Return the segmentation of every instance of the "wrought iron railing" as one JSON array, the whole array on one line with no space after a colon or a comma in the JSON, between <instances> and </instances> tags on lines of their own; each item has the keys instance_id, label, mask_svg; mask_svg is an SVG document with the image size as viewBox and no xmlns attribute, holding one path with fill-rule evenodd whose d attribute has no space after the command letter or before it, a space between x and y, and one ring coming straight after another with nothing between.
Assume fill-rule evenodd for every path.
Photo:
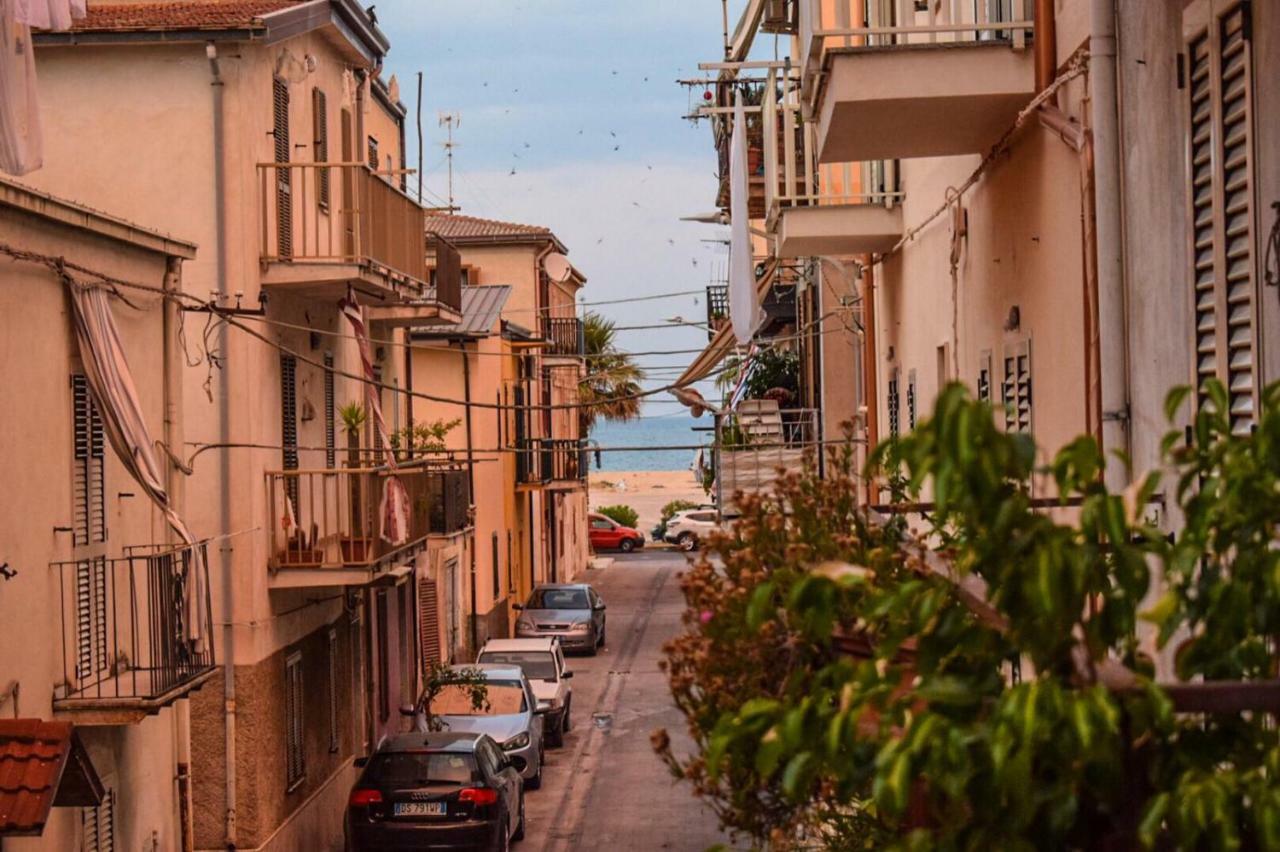
<instances>
[{"instance_id":1,"label":"wrought iron railing","mask_svg":"<svg viewBox=\"0 0 1280 852\"><path fill-rule=\"evenodd\" d=\"M471 499L469 479L466 469L434 471L427 474L429 507L428 522L428 532L433 535L449 535L462 531L472 524L470 513Z\"/></svg>"},{"instance_id":2,"label":"wrought iron railing","mask_svg":"<svg viewBox=\"0 0 1280 852\"><path fill-rule=\"evenodd\" d=\"M523 438L515 442L517 483L522 484L540 484L546 482L549 471L549 464L544 461L543 440L531 438Z\"/></svg>"},{"instance_id":3,"label":"wrought iron railing","mask_svg":"<svg viewBox=\"0 0 1280 852\"><path fill-rule=\"evenodd\" d=\"M584 350L583 323L578 318L547 317L542 319L542 337L547 343L546 354L566 356L581 356Z\"/></svg>"},{"instance_id":4,"label":"wrought iron railing","mask_svg":"<svg viewBox=\"0 0 1280 852\"><path fill-rule=\"evenodd\" d=\"M714 337L715 333L729 321L728 284L714 284L708 286L706 291L707 307L707 323L709 336Z\"/></svg>"},{"instance_id":5,"label":"wrought iron railing","mask_svg":"<svg viewBox=\"0 0 1280 852\"><path fill-rule=\"evenodd\" d=\"M590 466L586 463L586 442L578 439L547 439L542 442L542 452L544 468L544 479L555 482L578 480L586 478Z\"/></svg>"},{"instance_id":6,"label":"wrought iron railing","mask_svg":"<svg viewBox=\"0 0 1280 852\"><path fill-rule=\"evenodd\" d=\"M120 558L92 557L52 564L57 574L64 681L55 687L54 708L73 709L82 702L150 702L175 700L215 666L206 543L183 547L162 546L131 548Z\"/></svg>"}]
</instances>

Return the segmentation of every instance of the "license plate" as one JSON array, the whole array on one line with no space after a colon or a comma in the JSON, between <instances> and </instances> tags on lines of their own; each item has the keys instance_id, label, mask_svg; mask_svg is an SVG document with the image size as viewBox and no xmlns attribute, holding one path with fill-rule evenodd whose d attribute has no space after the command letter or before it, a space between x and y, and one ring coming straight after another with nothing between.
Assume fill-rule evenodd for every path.
<instances>
[{"instance_id":1,"label":"license plate","mask_svg":"<svg viewBox=\"0 0 1280 852\"><path fill-rule=\"evenodd\" d=\"M411 802L409 803L396 803L394 807L394 816L402 817L444 816L446 812L445 802L425 802L421 803Z\"/></svg>"}]
</instances>

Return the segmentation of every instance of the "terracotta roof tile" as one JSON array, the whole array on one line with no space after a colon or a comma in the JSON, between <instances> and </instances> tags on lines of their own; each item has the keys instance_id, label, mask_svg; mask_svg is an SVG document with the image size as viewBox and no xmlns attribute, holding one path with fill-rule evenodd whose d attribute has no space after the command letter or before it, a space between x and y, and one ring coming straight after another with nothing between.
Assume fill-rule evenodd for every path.
<instances>
[{"instance_id":1,"label":"terracotta roof tile","mask_svg":"<svg viewBox=\"0 0 1280 852\"><path fill-rule=\"evenodd\" d=\"M555 239L550 229L544 226L537 226L507 222L453 214L449 215L427 215L426 222L426 230L430 233L435 233L451 240L465 240L469 238L493 238L539 236Z\"/></svg>"},{"instance_id":2,"label":"terracotta roof tile","mask_svg":"<svg viewBox=\"0 0 1280 852\"><path fill-rule=\"evenodd\" d=\"M199 0L195 2L160 2L126 3L95 2L91 0L86 18L78 22L74 28L78 31L154 31L178 29L210 29L245 28L255 26L261 16L296 4L302 0Z\"/></svg>"},{"instance_id":3,"label":"terracotta roof tile","mask_svg":"<svg viewBox=\"0 0 1280 852\"><path fill-rule=\"evenodd\" d=\"M9 833L39 833L47 820L70 751L73 727L70 723L32 719L0 720L0 836Z\"/></svg>"}]
</instances>

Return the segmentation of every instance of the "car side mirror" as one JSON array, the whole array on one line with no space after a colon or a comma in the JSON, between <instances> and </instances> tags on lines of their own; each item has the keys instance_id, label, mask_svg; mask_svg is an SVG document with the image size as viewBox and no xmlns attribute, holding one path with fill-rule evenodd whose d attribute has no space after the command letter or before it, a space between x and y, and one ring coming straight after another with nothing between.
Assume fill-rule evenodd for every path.
<instances>
[{"instance_id":1,"label":"car side mirror","mask_svg":"<svg viewBox=\"0 0 1280 852\"><path fill-rule=\"evenodd\" d=\"M353 763L355 767L359 768L363 768L368 765L369 759L367 756L362 756L354 759Z\"/></svg>"},{"instance_id":2,"label":"car side mirror","mask_svg":"<svg viewBox=\"0 0 1280 852\"><path fill-rule=\"evenodd\" d=\"M602 611L607 609L606 604L602 601L596 604L595 609Z\"/></svg>"},{"instance_id":3,"label":"car side mirror","mask_svg":"<svg viewBox=\"0 0 1280 852\"><path fill-rule=\"evenodd\" d=\"M562 679L568 679L572 678L574 673L569 670L565 670L561 675Z\"/></svg>"},{"instance_id":4,"label":"car side mirror","mask_svg":"<svg viewBox=\"0 0 1280 852\"><path fill-rule=\"evenodd\" d=\"M411 717L416 715L416 705L408 704L400 706L399 711L402 716Z\"/></svg>"}]
</instances>

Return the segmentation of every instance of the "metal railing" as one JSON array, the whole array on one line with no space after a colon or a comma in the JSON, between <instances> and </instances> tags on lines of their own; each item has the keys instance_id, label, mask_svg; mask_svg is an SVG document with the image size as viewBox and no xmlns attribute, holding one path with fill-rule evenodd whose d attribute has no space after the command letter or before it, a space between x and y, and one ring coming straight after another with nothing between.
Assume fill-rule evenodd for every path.
<instances>
[{"instance_id":1,"label":"metal railing","mask_svg":"<svg viewBox=\"0 0 1280 852\"><path fill-rule=\"evenodd\" d=\"M543 439L542 444L543 474L544 480L555 482L585 479L589 471L589 463L587 457L586 442L579 439Z\"/></svg>"},{"instance_id":2,"label":"metal railing","mask_svg":"<svg viewBox=\"0 0 1280 852\"><path fill-rule=\"evenodd\" d=\"M400 468L393 474L386 467L271 471L265 473L269 516L269 567L273 570L284 568L368 568L376 571L390 566L398 558L418 547L431 530L431 478L440 472L417 464ZM407 540L396 545L383 539L380 512L385 482L391 475L397 476L407 492L409 502Z\"/></svg>"},{"instance_id":3,"label":"metal railing","mask_svg":"<svg viewBox=\"0 0 1280 852\"><path fill-rule=\"evenodd\" d=\"M461 531L472 525L470 513L471 499L468 471L461 469L441 471L431 471L426 474L428 486L427 491L429 504L428 523L428 533L432 535L451 535Z\"/></svg>"},{"instance_id":4,"label":"metal railing","mask_svg":"<svg viewBox=\"0 0 1280 852\"><path fill-rule=\"evenodd\" d=\"M260 163L261 258L265 262L295 262L361 264L387 276L392 287L403 290L407 298L422 298L427 276L425 237L426 212L419 204L362 163L289 163Z\"/></svg>"},{"instance_id":5,"label":"metal railing","mask_svg":"<svg viewBox=\"0 0 1280 852\"><path fill-rule=\"evenodd\" d=\"M1033 29L1032 0L931 0L918 10L914 0L798 0L799 5L800 61L806 94L810 92L820 71L826 50L832 48L879 47L986 41L1002 41L1017 49L1024 48Z\"/></svg>"},{"instance_id":6,"label":"metal railing","mask_svg":"<svg viewBox=\"0 0 1280 852\"><path fill-rule=\"evenodd\" d=\"M728 284L707 285L706 293L707 305L707 317L708 333L710 337L714 337L715 333L729 321L728 292Z\"/></svg>"},{"instance_id":7,"label":"metal railing","mask_svg":"<svg viewBox=\"0 0 1280 852\"><path fill-rule=\"evenodd\" d=\"M735 494L770 493L782 472L799 470L809 454L820 450L819 411L815 409L779 409L768 401L743 400L736 411L717 416L713 460L715 475L716 502L722 513L733 514L736 510Z\"/></svg>"},{"instance_id":8,"label":"metal railing","mask_svg":"<svg viewBox=\"0 0 1280 852\"><path fill-rule=\"evenodd\" d=\"M544 460L546 455L543 451L543 440L535 438L524 438L517 441L514 446L516 454L516 476L518 484L541 484L547 481L550 470L549 464Z\"/></svg>"},{"instance_id":9,"label":"metal railing","mask_svg":"<svg viewBox=\"0 0 1280 852\"><path fill-rule=\"evenodd\" d=\"M548 344L546 354L565 356L581 356L584 351L583 324L580 319L572 317L543 317L542 322L542 337Z\"/></svg>"},{"instance_id":10,"label":"metal railing","mask_svg":"<svg viewBox=\"0 0 1280 852\"><path fill-rule=\"evenodd\" d=\"M183 547L153 546L126 549L125 555L117 558L95 557L55 563L51 567L57 572L64 681L55 687L54 706L73 709L77 702L177 700L185 684L192 684L215 666L206 543Z\"/></svg>"}]
</instances>

